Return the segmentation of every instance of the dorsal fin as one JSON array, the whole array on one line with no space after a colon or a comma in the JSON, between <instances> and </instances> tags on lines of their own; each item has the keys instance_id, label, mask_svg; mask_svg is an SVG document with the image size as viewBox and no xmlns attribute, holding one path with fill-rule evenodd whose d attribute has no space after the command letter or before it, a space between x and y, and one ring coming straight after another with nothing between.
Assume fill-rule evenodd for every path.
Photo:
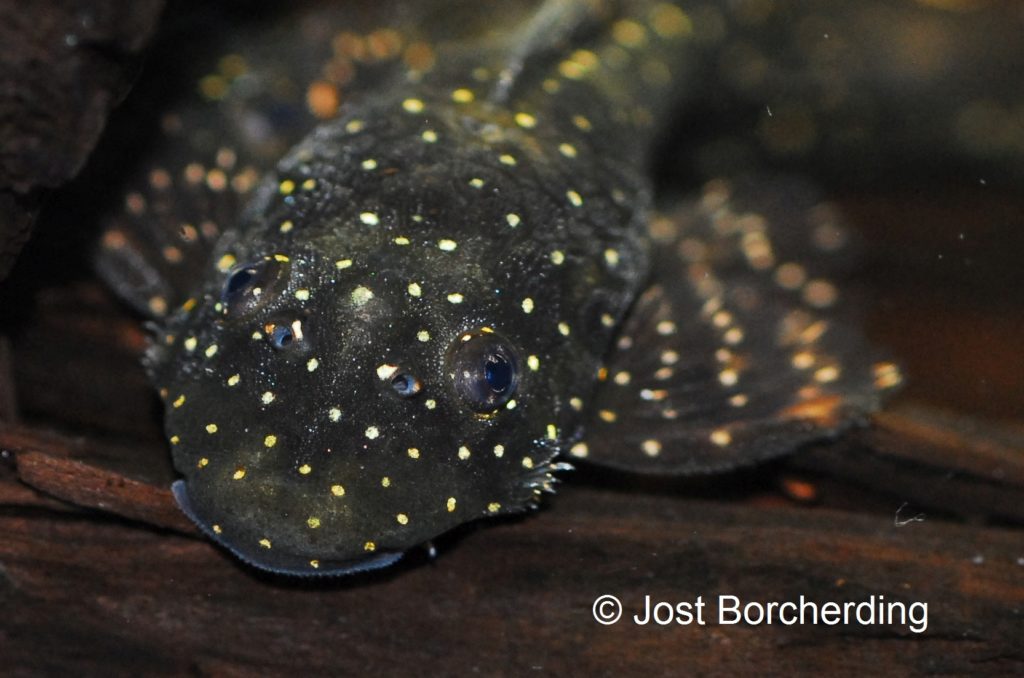
<instances>
[{"instance_id":1,"label":"dorsal fin","mask_svg":"<svg viewBox=\"0 0 1024 678\"><path fill-rule=\"evenodd\" d=\"M601 24L601 20L610 15L613 9L607 0L546 0L543 4L520 29L512 32L506 42L509 46L506 60L488 99L500 105L509 101L520 76L530 62L564 47L574 37L588 29Z\"/></svg>"}]
</instances>

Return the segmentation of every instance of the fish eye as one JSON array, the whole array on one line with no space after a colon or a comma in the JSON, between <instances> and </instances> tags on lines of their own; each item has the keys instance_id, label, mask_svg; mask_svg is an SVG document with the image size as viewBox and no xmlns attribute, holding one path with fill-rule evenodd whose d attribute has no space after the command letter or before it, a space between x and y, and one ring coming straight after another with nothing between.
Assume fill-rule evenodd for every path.
<instances>
[{"instance_id":1,"label":"fish eye","mask_svg":"<svg viewBox=\"0 0 1024 678\"><path fill-rule=\"evenodd\" d=\"M471 409L480 413L492 412L506 403L515 392L519 378L519 363L515 351L507 341L492 333L464 334L455 343L450 351L449 359L454 378L456 390Z\"/></svg>"},{"instance_id":2,"label":"fish eye","mask_svg":"<svg viewBox=\"0 0 1024 678\"><path fill-rule=\"evenodd\" d=\"M414 375L407 373L400 373L393 377L391 381L391 385L396 394L403 398L409 398L419 393L422 387L420 382Z\"/></svg>"},{"instance_id":3,"label":"fish eye","mask_svg":"<svg viewBox=\"0 0 1024 678\"><path fill-rule=\"evenodd\" d=\"M280 261L267 257L258 260L236 266L228 274L221 291L221 301L227 314L232 315L241 315L251 312L262 305L275 294L280 282L284 276L284 267Z\"/></svg>"}]
</instances>

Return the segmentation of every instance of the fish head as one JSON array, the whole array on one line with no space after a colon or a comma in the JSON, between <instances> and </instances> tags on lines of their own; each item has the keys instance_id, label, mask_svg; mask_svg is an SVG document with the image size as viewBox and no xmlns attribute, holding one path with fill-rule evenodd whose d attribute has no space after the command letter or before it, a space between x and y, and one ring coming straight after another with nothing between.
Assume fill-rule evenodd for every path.
<instances>
[{"instance_id":1,"label":"fish head","mask_svg":"<svg viewBox=\"0 0 1024 678\"><path fill-rule=\"evenodd\" d=\"M529 508L554 481L555 457L570 439L610 330L608 306L574 302L571 291L585 283L551 274L552 256L521 221L545 218L570 229L570 211L485 163L406 153L378 154L374 165L396 171L368 176L348 146L331 156L322 139L313 155L297 152L302 161L285 162L246 218L253 224L248 237L225 240L217 265L193 305L172 317L150 355L151 371L166 400L166 424L176 468L184 477L174 489L180 505L206 532L250 564L281 572L310 574L351 571L387 565L405 551L467 521ZM322 195L302 206L282 199L313 176Z\"/></svg>"}]
</instances>

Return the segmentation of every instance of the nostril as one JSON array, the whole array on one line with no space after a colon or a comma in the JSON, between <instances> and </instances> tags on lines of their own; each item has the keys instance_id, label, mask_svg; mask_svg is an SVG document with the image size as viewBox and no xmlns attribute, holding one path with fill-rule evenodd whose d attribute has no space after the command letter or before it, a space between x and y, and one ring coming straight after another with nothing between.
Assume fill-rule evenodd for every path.
<instances>
[{"instance_id":1,"label":"nostril","mask_svg":"<svg viewBox=\"0 0 1024 678\"><path fill-rule=\"evenodd\" d=\"M396 394L404 398L412 397L421 391L421 383L416 377L408 373L400 373L392 378L391 385Z\"/></svg>"}]
</instances>

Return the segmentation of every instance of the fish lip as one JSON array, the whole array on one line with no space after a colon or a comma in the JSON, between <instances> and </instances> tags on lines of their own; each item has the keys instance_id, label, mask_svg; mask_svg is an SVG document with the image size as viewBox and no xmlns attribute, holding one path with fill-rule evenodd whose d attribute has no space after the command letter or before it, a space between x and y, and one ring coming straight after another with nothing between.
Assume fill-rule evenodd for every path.
<instances>
[{"instance_id":1,"label":"fish lip","mask_svg":"<svg viewBox=\"0 0 1024 678\"><path fill-rule=\"evenodd\" d=\"M237 549L212 530L205 521L200 518L193 508L189 497L185 480L179 479L172 483L171 492L181 511L211 540L248 565L262 571L281 575L312 578L350 575L381 569L392 565L402 558L403 552L387 551L356 559L340 561L321 561L320 568L304 567L280 567L270 566L255 559Z\"/></svg>"}]
</instances>

